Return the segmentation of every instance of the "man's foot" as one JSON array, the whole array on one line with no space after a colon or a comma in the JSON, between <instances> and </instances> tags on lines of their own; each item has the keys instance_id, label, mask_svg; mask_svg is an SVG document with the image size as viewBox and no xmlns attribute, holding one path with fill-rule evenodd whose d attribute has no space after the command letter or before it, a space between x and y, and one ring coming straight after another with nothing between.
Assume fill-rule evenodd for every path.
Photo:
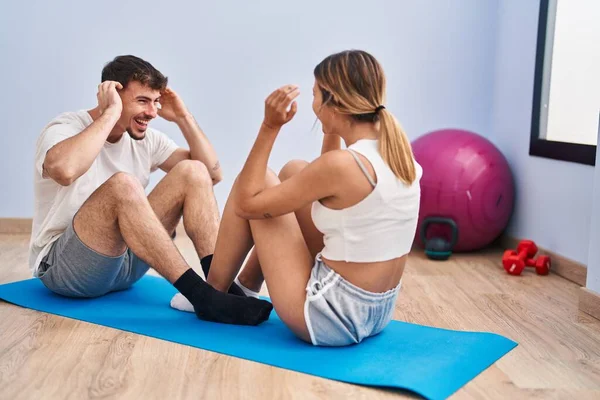
<instances>
[{"instance_id":1,"label":"man's foot","mask_svg":"<svg viewBox=\"0 0 600 400\"><path fill-rule=\"evenodd\" d=\"M215 289L203 280L194 270L190 268L173 284L191 303L198 318L203 320L230 324L243 325L258 325L268 319L273 308L270 302L251 297L244 297L223 293Z\"/></svg>"},{"instance_id":2,"label":"man's foot","mask_svg":"<svg viewBox=\"0 0 600 400\"><path fill-rule=\"evenodd\" d=\"M182 311L189 312L195 312L193 306L187 298L180 293L176 293L173 297L170 302L170 306L175 309ZM259 293L251 290L242 285L236 277L235 283L244 293L246 297L250 297L259 298Z\"/></svg>"}]
</instances>

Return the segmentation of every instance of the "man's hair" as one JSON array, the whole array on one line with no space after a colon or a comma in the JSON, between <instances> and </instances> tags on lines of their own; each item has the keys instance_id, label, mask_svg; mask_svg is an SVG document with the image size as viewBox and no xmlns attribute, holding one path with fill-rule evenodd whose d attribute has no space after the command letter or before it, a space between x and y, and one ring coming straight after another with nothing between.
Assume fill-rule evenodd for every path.
<instances>
[{"instance_id":1,"label":"man's hair","mask_svg":"<svg viewBox=\"0 0 600 400\"><path fill-rule=\"evenodd\" d=\"M137 81L144 85L146 85L155 90L163 91L167 86L168 82L168 78L155 68L148 62L138 57L131 55L122 55L115 58L104 66L101 77L102 82L109 80L120 82L124 90L131 81Z\"/></svg>"}]
</instances>

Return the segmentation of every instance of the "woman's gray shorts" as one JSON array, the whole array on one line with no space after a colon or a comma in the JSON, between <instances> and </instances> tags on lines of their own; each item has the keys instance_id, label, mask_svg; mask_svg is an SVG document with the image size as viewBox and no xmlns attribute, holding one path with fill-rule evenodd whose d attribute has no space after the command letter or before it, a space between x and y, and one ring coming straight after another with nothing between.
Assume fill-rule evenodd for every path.
<instances>
[{"instance_id":1,"label":"woman's gray shorts","mask_svg":"<svg viewBox=\"0 0 600 400\"><path fill-rule=\"evenodd\" d=\"M401 286L401 282L394 289L381 293L370 292L356 286L346 280L324 263L318 253L306 288L307 294L304 310L305 319L313 345L324 346L342 346L359 343L367 337L376 335L382 331L392 319L396 302Z\"/></svg>"}]
</instances>

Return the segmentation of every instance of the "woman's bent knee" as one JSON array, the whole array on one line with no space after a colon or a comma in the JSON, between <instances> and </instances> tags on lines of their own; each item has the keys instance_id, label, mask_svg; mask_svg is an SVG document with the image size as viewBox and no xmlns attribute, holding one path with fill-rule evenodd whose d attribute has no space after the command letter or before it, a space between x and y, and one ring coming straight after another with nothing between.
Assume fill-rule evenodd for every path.
<instances>
[{"instance_id":1,"label":"woman's bent knee","mask_svg":"<svg viewBox=\"0 0 600 400\"><path fill-rule=\"evenodd\" d=\"M281 183L281 182L277 175L272 169L268 168L267 167L267 172L265 178L265 183L266 187L272 187L277 185Z\"/></svg>"},{"instance_id":2,"label":"woman's bent knee","mask_svg":"<svg viewBox=\"0 0 600 400\"><path fill-rule=\"evenodd\" d=\"M298 173L303 169L309 164L306 160L294 159L285 164L281 170L279 174L279 178L281 181L285 180Z\"/></svg>"}]
</instances>

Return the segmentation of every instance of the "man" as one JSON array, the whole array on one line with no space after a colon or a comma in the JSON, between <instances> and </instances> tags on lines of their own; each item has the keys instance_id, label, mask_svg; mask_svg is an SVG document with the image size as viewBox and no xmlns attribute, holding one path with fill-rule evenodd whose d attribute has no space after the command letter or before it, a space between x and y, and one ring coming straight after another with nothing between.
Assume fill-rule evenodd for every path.
<instances>
[{"instance_id":1,"label":"man","mask_svg":"<svg viewBox=\"0 0 600 400\"><path fill-rule=\"evenodd\" d=\"M30 248L30 269L52 292L71 297L94 297L130 287L152 267L169 281L191 302L198 317L205 320L237 324L256 325L267 319L272 309L271 303L258 299L219 292L206 283L186 262L170 238L181 218L205 269L209 267L215 245L219 223L219 214L212 186L222 179L218 159L213 148L180 97L167 86L168 79L149 63L135 56L118 56L104 67L97 95L98 105L94 109L63 113L50 122L43 130L37 142L35 161L35 210ZM158 116L177 124L186 139L189 149L180 148L163 133L148 127L149 122ZM148 183L150 173L159 168L167 173L147 197L144 190Z\"/></svg>"}]
</instances>

